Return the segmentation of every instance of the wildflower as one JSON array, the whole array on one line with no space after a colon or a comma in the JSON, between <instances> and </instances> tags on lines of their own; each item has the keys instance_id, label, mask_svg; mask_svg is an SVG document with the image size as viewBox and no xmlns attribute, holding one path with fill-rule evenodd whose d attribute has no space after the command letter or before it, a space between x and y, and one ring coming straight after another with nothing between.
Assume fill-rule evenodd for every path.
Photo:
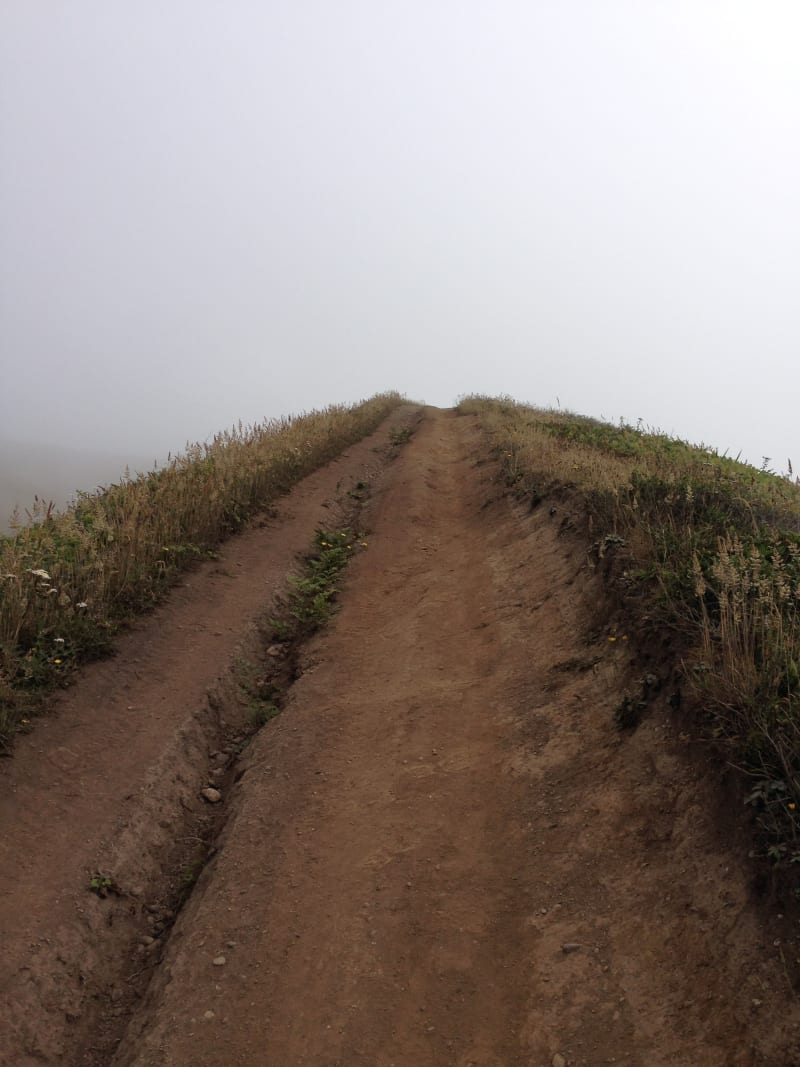
<instances>
[{"instance_id":1,"label":"wildflower","mask_svg":"<svg viewBox=\"0 0 800 1067\"><path fill-rule=\"evenodd\" d=\"M54 643L63 645L65 643L65 639L61 637L57 637L55 638L54 639Z\"/></svg>"},{"instance_id":2,"label":"wildflower","mask_svg":"<svg viewBox=\"0 0 800 1067\"><path fill-rule=\"evenodd\" d=\"M793 811L796 809L796 805L794 802L790 802L788 805L789 810Z\"/></svg>"},{"instance_id":3,"label":"wildflower","mask_svg":"<svg viewBox=\"0 0 800 1067\"><path fill-rule=\"evenodd\" d=\"M49 581L51 580L51 577L47 571L43 569L39 568L29 569L29 573L33 574L35 576L43 579Z\"/></svg>"},{"instance_id":4,"label":"wildflower","mask_svg":"<svg viewBox=\"0 0 800 1067\"><path fill-rule=\"evenodd\" d=\"M60 658L55 658L52 662L56 665L61 665L62 661Z\"/></svg>"},{"instance_id":5,"label":"wildflower","mask_svg":"<svg viewBox=\"0 0 800 1067\"><path fill-rule=\"evenodd\" d=\"M616 642L617 639L616 636L609 636L608 639L609 642Z\"/></svg>"},{"instance_id":6,"label":"wildflower","mask_svg":"<svg viewBox=\"0 0 800 1067\"><path fill-rule=\"evenodd\" d=\"M367 547L368 545L369 544L365 541L362 541L358 544L362 547Z\"/></svg>"},{"instance_id":7,"label":"wildflower","mask_svg":"<svg viewBox=\"0 0 800 1067\"><path fill-rule=\"evenodd\" d=\"M77 603L76 607L80 609L85 609L88 607L88 603L84 601L82 601Z\"/></svg>"}]
</instances>

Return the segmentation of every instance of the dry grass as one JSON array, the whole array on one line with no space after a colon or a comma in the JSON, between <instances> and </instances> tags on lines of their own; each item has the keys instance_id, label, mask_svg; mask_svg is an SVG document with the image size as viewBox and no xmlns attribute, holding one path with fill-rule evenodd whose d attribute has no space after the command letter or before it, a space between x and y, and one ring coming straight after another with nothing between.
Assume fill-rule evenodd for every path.
<instances>
[{"instance_id":1,"label":"dry grass","mask_svg":"<svg viewBox=\"0 0 800 1067\"><path fill-rule=\"evenodd\" d=\"M747 798L757 813L766 852L777 864L800 864L800 488L792 476L778 476L661 434L623 425L615 426L569 413L537 410L503 398L466 397L459 406L461 413L477 415L494 442L509 487L535 501L553 495L578 497L583 507L596 555L615 554L614 581L639 632L661 634L668 629L683 650L686 673L701 710L702 727L722 745L729 759L751 779Z\"/></svg>"},{"instance_id":2,"label":"dry grass","mask_svg":"<svg viewBox=\"0 0 800 1067\"><path fill-rule=\"evenodd\" d=\"M387 393L353 406L341 406L221 432L211 443L194 445L156 472L129 477L99 492L79 495L75 504L60 514L40 502L32 510L32 519L9 538L0 538L0 745L7 746L31 707L34 694L64 681L77 664L108 650L113 632L128 618L156 603L190 561L214 552L219 543L300 480L372 430L402 401L397 393Z\"/></svg>"}]
</instances>

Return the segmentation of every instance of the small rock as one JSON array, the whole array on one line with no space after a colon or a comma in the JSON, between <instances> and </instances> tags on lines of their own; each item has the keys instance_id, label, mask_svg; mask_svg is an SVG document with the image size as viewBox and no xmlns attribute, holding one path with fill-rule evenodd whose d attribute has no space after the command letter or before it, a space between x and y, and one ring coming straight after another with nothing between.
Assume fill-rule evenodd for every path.
<instances>
[{"instance_id":1,"label":"small rock","mask_svg":"<svg viewBox=\"0 0 800 1067\"><path fill-rule=\"evenodd\" d=\"M758 1008L762 1005L762 1001L761 1000L757 998L753 998L751 1002L754 1008Z\"/></svg>"},{"instance_id":2,"label":"small rock","mask_svg":"<svg viewBox=\"0 0 800 1067\"><path fill-rule=\"evenodd\" d=\"M220 967L225 965L227 961L225 955L221 955L213 959L212 964L217 967Z\"/></svg>"},{"instance_id":3,"label":"small rock","mask_svg":"<svg viewBox=\"0 0 800 1067\"><path fill-rule=\"evenodd\" d=\"M155 938L149 935L142 935L139 939L139 943L144 946L148 946L154 944Z\"/></svg>"},{"instance_id":4,"label":"small rock","mask_svg":"<svg viewBox=\"0 0 800 1067\"><path fill-rule=\"evenodd\" d=\"M201 796L208 802L212 804L219 803L222 799L222 795L220 791L211 787L207 787L201 791Z\"/></svg>"},{"instance_id":5,"label":"small rock","mask_svg":"<svg viewBox=\"0 0 800 1067\"><path fill-rule=\"evenodd\" d=\"M226 944L226 948L231 949L235 948L236 946L236 942L234 941L227 941Z\"/></svg>"},{"instance_id":6,"label":"small rock","mask_svg":"<svg viewBox=\"0 0 800 1067\"><path fill-rule=\"evenodd\" d=\"M203 1019L209 1021L213 1020L216 1017L214 1012L212 1010L208 1010L203 1014Z\"/></svg>"},{"instance_id":7,"label":"small rock","mask_svg":"<svg viewBox=\"0 0 800 1067\"><path fill-rule=\"evenodd\" d=\"M551 1062L553 1067L567 1067L567 1062L564 1056L560 1053L556 1053L553 1057Z\"/></svg>"},{"instance_id":8,"label":"small rock","mask_svg":"<svg viewBox=\"0 0 800 1067\"><path fill-rule=\"evenodd\" d=\"M285 654L285 650L282 646L277 644L272 644L267 650L265 655L275 658L281 657Z\"/></svg>"},{"instance_id":9,"label":"small rock","mask_svg":"<svg viewBox=\"0 0 800 1067\"><path fill-rule=\"evenodd\" d=\"M562 943L561 949L564 954L569 954L580 950L582 946L580 943L572 942Z\"/></svg>"}]
</instances>

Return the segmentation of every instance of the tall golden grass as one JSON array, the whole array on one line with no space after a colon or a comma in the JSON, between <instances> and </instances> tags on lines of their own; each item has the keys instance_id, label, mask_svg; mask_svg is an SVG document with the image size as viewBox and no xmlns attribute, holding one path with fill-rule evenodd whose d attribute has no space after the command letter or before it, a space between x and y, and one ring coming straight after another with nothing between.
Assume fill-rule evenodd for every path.
<instances>
[{"instance_id":1,"label":"tall golden grass","mask_svg":"<svg viewBox=\"0 0 800 1067\"><path fill-rule=\"evenodd\" d=\"M189 561L212 552L223 540L296 483L374 429L401 401L399 394L389 392L351 406L343 405L220 432L210 443L192 445L157 471L128 477L95 493L79 493L75 503L61 513L38 501L28 522L9 538L0 538L0 745L8 744L34 691L66 678L74 664L105 651L116 628L128 617L155 604Z\"/></svg>"}]
</instances>

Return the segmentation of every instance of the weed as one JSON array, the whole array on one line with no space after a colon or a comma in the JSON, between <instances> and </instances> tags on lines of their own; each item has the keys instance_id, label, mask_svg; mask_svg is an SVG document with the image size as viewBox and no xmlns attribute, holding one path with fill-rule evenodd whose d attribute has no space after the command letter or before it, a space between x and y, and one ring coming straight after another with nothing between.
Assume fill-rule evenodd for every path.
<instances>
[{"instance_id":1,"label":"weed","mask_svg":"<svg viewBox=\"0 0 800 1067\"><path fill-rule=\"evenodd\" d=\"M305 573L290 580L289 613L296 623L293 637L306 636L320 628L327 622L333 611L334 598L338 588L338 576L352 557L355 550L366 545L361 536L349 528L337 530L317 530L315 537L315 549L307 559Z\"/></svg>"},{"instance_id":2,"label":"weed","mask_svg":"<svg viewBox=\"0 0 800 1067\"><path fill-rule=\"evenodd\" d=\"M270 618L268 621L268 627L273 641L280 642L288 641L291 636L291 627L289 623L284 620L276 618Z\"/></svg>"},{"instance_id":3,"label":"weed","mask_svg":"<svg viewBox=\"0 0 800 1067\"><path fill-rule=\"evenodd\" d=\"M411 440L414 430L409 427L391 428L389 438L391 446L396 449L400 449Z\"/></svg>"},{"instance_id":4,"label":"weed","mask_svg":"<svg viewBox=\"0 0 800 1067\"><path fill-rule=\"evenodd\" d=\"M118 894L119 890L112 878L108 876L98 872L89 881L88 886L88 890L103 898L113 893Z\"/></svg>"}]
</instances>

